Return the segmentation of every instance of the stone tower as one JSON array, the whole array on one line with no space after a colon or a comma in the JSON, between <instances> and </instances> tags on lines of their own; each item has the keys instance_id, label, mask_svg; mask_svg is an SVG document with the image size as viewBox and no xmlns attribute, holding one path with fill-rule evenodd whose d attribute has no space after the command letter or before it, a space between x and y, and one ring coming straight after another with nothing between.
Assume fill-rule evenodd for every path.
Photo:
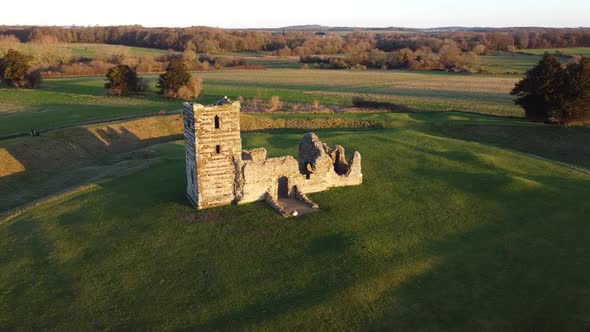
<instances>
[{"instance_id":1,"label":"stone tower","mask_svg":"<svg viewBox=\"0 0 590 332\"><path fill-rule=\"evenodd\" d=\"M227 102L217 106L206 106L190 103L184 103L184 118L186 157L187 190L186 195L193 205L199 209L229 204L235 200L235 192L236 166L240 159L242 150L240 131L240 102Z\"/></svg>"}]
</instances>

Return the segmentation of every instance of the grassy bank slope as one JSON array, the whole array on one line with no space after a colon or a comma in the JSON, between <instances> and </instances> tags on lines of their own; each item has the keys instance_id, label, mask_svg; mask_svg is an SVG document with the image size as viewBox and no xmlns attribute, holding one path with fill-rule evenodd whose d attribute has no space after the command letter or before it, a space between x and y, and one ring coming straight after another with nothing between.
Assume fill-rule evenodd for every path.
<instances>
[{"instance_id":1,"label":"grassy bank slope","mask_svg":"<svg viewBox=\"0 0 590 332\"><path fill-rule=\"evenodd\" d=\"M80 184L124 172L124 168L120 169L105 170L105 166L133 157L140 158L132 163L141 164L141 159L149 157L149 153L137 153L131 152L156 143L180 139L182 135L182 121L179 115L169 116L157 116L134 120L68 128L45 133L39 137L25 137L0 141L0 214L5 211ZM130 156L117 156L118 153L130 153Z\"/></svg>"}]
</instances>

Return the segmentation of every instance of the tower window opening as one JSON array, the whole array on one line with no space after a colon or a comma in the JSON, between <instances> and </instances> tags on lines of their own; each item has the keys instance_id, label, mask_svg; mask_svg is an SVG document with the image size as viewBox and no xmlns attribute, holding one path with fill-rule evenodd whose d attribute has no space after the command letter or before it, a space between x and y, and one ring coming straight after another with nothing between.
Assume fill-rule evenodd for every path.
<instances>
[{"instance_id":1,"label":"tower window opening","mask_svg":"<svg viewBox=\"0 0 590 332\"><path fill-rule=\"evenodd\" d=\"M216 153L219 154L221 153L221 146L220 145L216 145Z\"/></svg>"},{"instance_id":2,"label":"tower window opening","mask_svg":"<svg viewBox=\"0 0 590 332\"><path fill-rule=\"evenodd\" d=\"M306 163L306 170L305 174L306 176L306 180L312 179L311 178L311 174L313 173L313 169L311 164L310 163Z\"/></svg>"},{"instance_id":3,"label":"tower window opening","mask_svg":"<svg viewBox=\"0 0 590 332\"><path fill-rule=\"evenodd\" d=\"M214 119L214 121L215 129L219 129L220 127L220 119L218 115L216 115Z\"/></svg>"}]
</instances>

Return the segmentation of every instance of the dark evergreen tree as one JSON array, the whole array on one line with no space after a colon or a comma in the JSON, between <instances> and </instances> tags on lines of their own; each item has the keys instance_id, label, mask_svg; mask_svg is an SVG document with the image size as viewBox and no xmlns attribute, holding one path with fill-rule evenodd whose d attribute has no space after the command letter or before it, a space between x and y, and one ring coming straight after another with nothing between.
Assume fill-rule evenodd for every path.
<instances>
[{"instance_id":1,"label":"dark evergreen tree","mask_svg":"<svg viewBox=\"0 0 590 332\"><path fill-rule=\"evenodd\" d=\"M166 72L160 75L157 84L158 89L160 94L164 95L170 98L176 98L181 87L188 85L191 80L191 75L188 71L186 64L181 60L172 60L166 68Z\"/></svg>"},{"instance_id":2,"label":"dark evergreen tree","mask_svg":"<svg viewBox=\"0 0 590 332\"><path fill-rule=\"evenodd\" d=\"M556 107L556 97L559 92L559 81L563 73L563 68L556 55L550 54L545 54L541 61L533 68L526 72L524 79L517 83L511 94L517 96L515 103L523 107L527 119L535 121L540 121L545 122L550 120L553 111Z\"/></svg>"},{"instance_id":3,"label":"dark evergreen tree","mask_svg":"<svg viewBox=\"0 0 590 332\"><path fill-rule=\"evenodd\" d=\"M566 125L590 123L590 59L582 57L579 62L563 66L555 55L546 54L537 66L527 72L524 79L518 82L511 93L517 96L515 103L523 107L527 118L531 120L557 123Z\"/></svg>"},{"instance_id":4,"label":"dark evergreen tree","mask_svg":"<svg viewBox=\"0 0 590 332\"><path fill-rule=\"evenodd\" d=\"M590 58L582 57L578 63L569 64L565 69L560 80L560 84L559 93L556 97L555 104L560 106L554 110L552 115L555 120L563 124L569 125L573 124L590 123Z\"/></svg>"},{"instance_id":5,"label":"dark evergreen tree","mask_svg":"<svg viewBox=\"0 0 590 332\"><path fill-rule=\"evenodd\" d=\"M141 79L138 75L135 69L127 65L123 65L121 64L109 69L106 75L106 79L105 88L110 95L115 95L120 96L139 93L142 90Z\"/></svg>"}]
</instances>

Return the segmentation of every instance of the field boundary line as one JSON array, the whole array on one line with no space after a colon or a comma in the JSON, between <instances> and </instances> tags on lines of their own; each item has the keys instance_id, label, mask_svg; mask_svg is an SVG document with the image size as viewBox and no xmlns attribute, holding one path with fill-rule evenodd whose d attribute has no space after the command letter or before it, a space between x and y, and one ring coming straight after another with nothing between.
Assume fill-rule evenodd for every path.
<instances>
[{"instance_id":1,"label":"field boundary line","mask_svg":"<svg viewBox=\"0 0 590 332\"><path fill-rule=\"evenodd\" d=\"M504 150L509 151L513 153L523 155L535 159L548 162L564 167L568 168L587 175L590 175L590 169L585 167L572 164L548 158L542 156L505 147L491 143L490 144L486 144L469 140L464 140L466 141L483 145L492 146Z\"/></svg>"},{"instance_id":2,"label":"field boundary line","mask_svg":"<svg viewBox=\"0 0 590 332\"><path fill-rule=\"evenodd\" d=\"M514 152L520 153L526 156L536 159L553 163L558 165L564 167L583 173L587 175L590 175L590 169L584 167L571 164L547 158L537 155L510 149L507 149Z\"/></svg>"},{"instance_id":3,"label":"field boundary line","mask_svg":"<svg viewBox=\"0 0 590 332\"><path fill-rule=\"evenodd\" d=\"M68 188L59 192L50 195L36 200L19 207L14 208L0 214L0 224L7 222L13 219L18 217L23 214L35 207L54 201L72 196L99 189L100 180L95 182L82 184Z\"/></svg>"}]
</instances>

